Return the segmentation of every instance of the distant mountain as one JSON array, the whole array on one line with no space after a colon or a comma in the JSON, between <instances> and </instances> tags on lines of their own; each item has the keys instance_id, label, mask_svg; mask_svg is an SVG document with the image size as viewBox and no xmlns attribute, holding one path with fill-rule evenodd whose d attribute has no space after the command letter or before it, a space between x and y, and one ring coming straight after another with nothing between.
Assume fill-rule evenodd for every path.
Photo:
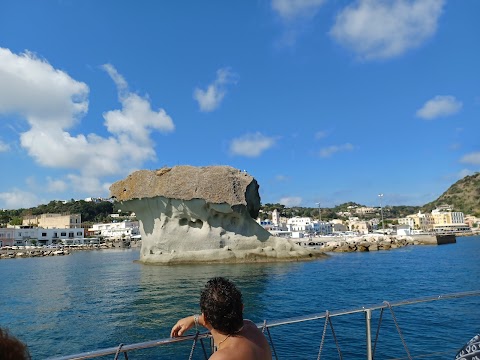
<instances>
[{"instance_id":1,"label":"distant mountain","mask_svg":"<svg viewBox=\"0 0 480 360\"><path fill-rule=\"evenodd\" d=\"M436 200L427 204L422 207L422 211L429 212L438 206L443 205L451 205L454 211L458 211L462 212L466 215L474 215L480 217L480 173L477 172L473 175L465 177L458 181L454 184Z\"/></svg>"}]
</instances>

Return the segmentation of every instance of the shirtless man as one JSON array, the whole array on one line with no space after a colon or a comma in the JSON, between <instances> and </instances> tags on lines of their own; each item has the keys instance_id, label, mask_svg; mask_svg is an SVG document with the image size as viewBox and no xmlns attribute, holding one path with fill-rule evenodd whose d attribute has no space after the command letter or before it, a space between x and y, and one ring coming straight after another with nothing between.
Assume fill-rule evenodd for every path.
<instances>
[{"instance_id":1,"label":"shirtless man","mask_svg":"<svg viewBox=\"0 0 480 360\"><path fill-rule=\"evenodd\" d=\"M253 322L243 319L243 308L242 295L235 285L225 278L217 277L208 281L201 294L200 305L202 314L190 316L179 320L173 327L171 331L171 337L177 337L182 335L197 324L201 325L209 330L213 337L217 350L210 358L212 360L271 360L272 358L269 344L262 333Z\"/></svg>"}]
</instances>

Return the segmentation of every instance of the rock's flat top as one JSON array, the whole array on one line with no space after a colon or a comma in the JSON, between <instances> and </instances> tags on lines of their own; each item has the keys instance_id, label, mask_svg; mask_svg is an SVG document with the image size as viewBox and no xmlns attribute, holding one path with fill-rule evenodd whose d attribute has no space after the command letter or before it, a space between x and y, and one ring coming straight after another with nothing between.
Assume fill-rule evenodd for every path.
<instances>
[{"instance_id":1,"label":"rock's flat top","mask_svg":"<svg viewBox=\"0 0 480 360\"><path fill-rule=\"evenodd\" d=\"M122 201L160 196L180 200L203 199L211 203L227 203L231 205L246 205L251 199L252 195L258 197L255 201L259 203L258 185L255 179L246 173L228 166L209 166L205 167L183 166L176 166L172 168L163 168L156 170L140 170L133 173L123 180L115 182L110 188L110 192L117 200ZM246 187L249 187L248 195Z\"/></svg>"}]
</instances>

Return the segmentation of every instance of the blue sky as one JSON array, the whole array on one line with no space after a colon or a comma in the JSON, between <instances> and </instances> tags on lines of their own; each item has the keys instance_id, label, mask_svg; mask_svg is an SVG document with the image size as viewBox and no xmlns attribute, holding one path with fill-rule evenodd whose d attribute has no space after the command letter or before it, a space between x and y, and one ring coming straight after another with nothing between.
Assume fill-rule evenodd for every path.
<instances>
[{"instance_id":1,"label":"blue sky","mask_svg":"<svg viewBox=\"0 0 480 360\"><path fill-rule=\"evenodd\" d=\"M196 166L227 165L247 171L259 181L262 203L282 203L288 206L329 207L350 201L377 207L383 192L383 205L422 205L435 199L457 180L480 170L480 45L479 0L343 0L167 1L70 0L46 1L3 0L0 7L0 208L10 209L34 206L51 200L108 196L108 186L135 170L187 164Z\"/></svg>"}]
</instances>

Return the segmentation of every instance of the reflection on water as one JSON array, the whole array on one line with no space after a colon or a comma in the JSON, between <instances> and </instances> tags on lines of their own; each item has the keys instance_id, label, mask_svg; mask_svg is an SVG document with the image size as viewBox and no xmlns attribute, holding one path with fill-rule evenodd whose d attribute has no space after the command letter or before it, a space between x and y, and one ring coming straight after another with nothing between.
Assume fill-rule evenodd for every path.
<instances>
[{"instance_id":1,"label":"reflection on water","mask_svg":"<svg viewBox=\"0 0 480 360\"><path fill-rule=\"evenodd\" d=\"M245 304L245 316L258 323L266 319L277 319L362 306L377 303L438 294L480 289L476 277L480 268L477 257L480 249L480 238L459 238L457 244L442 246L409 247L392 251L369 253L335 254L326 260L271 264L147 266L134 262L140 254L135 250L85 251L62 257L0 260L0 290L0 326L8 327L17 336L27 342L35 359L64 355L115 346L121 343L134 343L168 337L171 326L181 317L199 312L199 294L206 281L215 276L224 276L233 280L242 291ZM460 346L477 332L480 314L472 312L479 303L478 297L404 307L395 310L412 353L423 353L446 347ZM323 320L302 325L291 325L271 329L280 358L313 359L317 353L323 329ZM363 314L332 319L345 357L362 358L365 352L365 332ZM404 356L404 351L390 316L385 313L380 335L379 358ZM188 357L190 345L131 353L135 359ZM336 356L332 335L328 332L324 353ZM376 330L378 311L372 321L372 328Z\"/></svg>"},{"instance_id":2,"label":"reflection on water","mask_svg":"<svg viewBox=\"0 0 480 360\"><path fill-rule=\"evenodd\" d=\"M263 296L270 281L274 278L285 276L299 265L285 262L284 264L265 264L203 265L161 266L142 266L140 270L140 287L142 298L136 300L144 303L147 314L158 314L159 318L173 314L199 312L199 298L200 292L207 280L216 276L223 276L232 280L242 291L244 299L246 316L251 308L255 313L268 306Z\"/></svg>"}]
</instances>

